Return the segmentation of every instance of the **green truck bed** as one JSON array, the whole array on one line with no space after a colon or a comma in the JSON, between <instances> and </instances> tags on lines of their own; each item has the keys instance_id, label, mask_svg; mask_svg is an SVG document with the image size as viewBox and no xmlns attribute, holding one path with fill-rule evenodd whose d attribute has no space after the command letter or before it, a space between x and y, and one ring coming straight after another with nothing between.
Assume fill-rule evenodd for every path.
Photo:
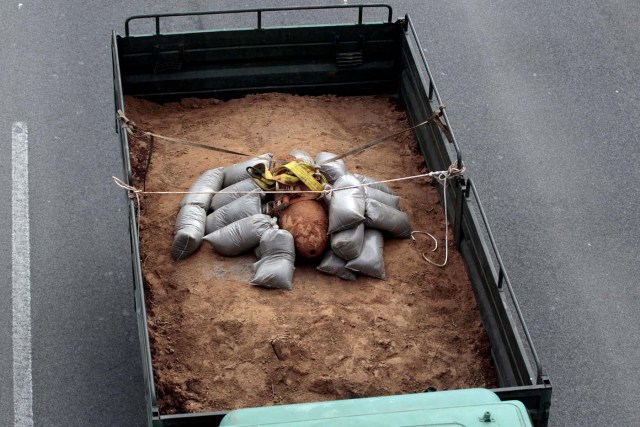
<instances>
[{"instance_id":1,"label":"green truck bed","mask_svg":"<svg viewBox=\"0 0 640 427\"><path fill-rule=\"evenodd\" d=\"M274 8L136 16L128 19L124 36L112 34L115 109L124 111L124 95L131 95L159 102L171 101L187 97L210 97L229 99L260 92L354 95L392 94L400 100L412 125L425 120L443 103L433 80L414 26L408 15L394 21L391 7L384 5L341 5L335 6ZM526 409L535 426L547 426L551 397L551 385L541 366L493 237L476 188L470 178L462 176L452 182L441 195L451 207L449 214L457 247L463 258L492 348L492 357L499 385L493 392L501 401L519 401ZM158 426L218 426L227 412L163 415L156 405L146 314L135 203L130 200L129 212L136 308L144 372L149 423ZM434 124L417 128L414 133L429 170L446 170L450 164L462 164L461 152L445 111L441 127ZM249 28L171 33L162 32L162 23L173 17L217 15L230 13L256 16L255 26ZM353 14L353 24L272 27L263 26L263 16L291 11L313 11L330 8ZM120 121L116 120L122 154L124 177L130 181L132 177L127 135ZM147 20L156 29L151 34L135 35L130 32L130 23ZM384 18L379 22L366 21L363 17L377 13Z\"/></svg>"}]
</instances>

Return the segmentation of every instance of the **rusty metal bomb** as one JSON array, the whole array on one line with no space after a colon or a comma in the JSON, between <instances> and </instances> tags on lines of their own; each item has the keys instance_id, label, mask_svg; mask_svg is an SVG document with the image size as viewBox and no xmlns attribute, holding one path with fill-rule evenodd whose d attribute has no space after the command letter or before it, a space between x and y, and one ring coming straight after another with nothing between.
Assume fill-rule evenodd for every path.
<instances>
[{"instance_id":1,"label":"rusty metal bomb","mask_svg":"<svg viewBox=\"0 0 640 427\"><path fill-rule=\"evenodd\" d=\"M309 260L313 260L322 256L326 250L328 243L328 219L327 214L322 204L315 200L303 200L292 204L279 214L279 218L278 222L280 227L290 232L293 236L297 254L301 257Z\"/></svg>"}]
</instances>

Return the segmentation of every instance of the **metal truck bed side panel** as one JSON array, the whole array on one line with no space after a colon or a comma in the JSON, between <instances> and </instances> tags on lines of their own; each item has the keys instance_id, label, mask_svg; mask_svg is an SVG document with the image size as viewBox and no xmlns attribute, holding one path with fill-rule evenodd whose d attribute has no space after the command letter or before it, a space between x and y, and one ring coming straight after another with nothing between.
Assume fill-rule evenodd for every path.
<instances>
[{"instance_id":1,"label":"metal truck bed side panel","mask_svg":"<svg viewBox=\"0 0 640 427\"><path fill-rule=\"evenodd\" d=\"M388 23L353 26L290 28L272 28L260 30L225 31L217 33L201 33L161 35L142 37L120 38L123 85L125 93L161 102L191 96L203 96L227 99L252 93L275 91L302 94L317 94L330 93L355 95L397 91L395 50L398 34L396 25ZM367 58L358 66L354 66L362 57Z\"/></svg>"}]
</instances>

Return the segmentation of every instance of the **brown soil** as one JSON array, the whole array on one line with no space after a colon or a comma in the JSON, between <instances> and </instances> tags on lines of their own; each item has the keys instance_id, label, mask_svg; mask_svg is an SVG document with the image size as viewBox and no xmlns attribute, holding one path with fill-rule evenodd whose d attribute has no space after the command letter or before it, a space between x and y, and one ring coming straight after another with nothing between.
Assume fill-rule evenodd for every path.
<instances>
[{"instance_id":1,"label":"brown soil","mask_svg":"<svg viewBox=\"0 0 640 427\"><path fill-rule=\"evenodd\" d=\"M217 254L205 242L192 257L175 263L169 256L180 195L146 195L141 210L141 246L156 387L162 413L191 412L425 391L430 386L442 389L496 386L490 359L490 350L463 262L452 244L448 266L442 270L423 261L421 253L430 249L430 240L388 240L385 244L386 281L361 276L353 283L317 272L313 265L297 265L292 292L260 289L247 284L252 274L253 254L229 259ZM313 155L322 150L339 153L383 135L394 133L409 126L403 111L385 97L308 97L265 93L229 101L188 99L163 106L130 97L126 101L128 116L143 128L163 134L258 155L268 151L282 157L292 148L305 149ZM147 191L185 190L204 170L244 160L238 157L156 140L146 183ZM382 179L411 175L425 170L410 132L346 160L348 170ZM444 222L436 191L427 178L390 185L402 199L402 209L409 214L414 229L434 233L443 244ZM141 186L149 143L143 139L132 138L131 153L136 185ZM444 255L442 247L433 256L440 261Z\"/></svg>"}]
</instances>

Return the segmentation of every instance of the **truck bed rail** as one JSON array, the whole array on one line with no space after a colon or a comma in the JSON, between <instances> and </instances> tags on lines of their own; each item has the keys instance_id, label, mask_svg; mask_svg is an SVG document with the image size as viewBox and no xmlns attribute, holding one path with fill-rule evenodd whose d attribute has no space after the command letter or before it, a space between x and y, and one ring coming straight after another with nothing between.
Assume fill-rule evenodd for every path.
<instances>
[{"instance_id":1,"label":"truck bed rail","mask_svg":"<svg viewBox=\"0 0 640 427\"><path fill-rule=\"evenodd\" d=\"M382 8L387 10L387 23L391 23L393 18L393 11L391 6L384 4L369 4L365 5L333 5L311 6L278 7L264 8L244 9L213 11L155 14L139 15L129 17L125 22L125 33L128 38L130 35L130 21L152 19L155 21L155 35L161 35L160 22L161 18L220 15L237 14L245 14L256 13L256 29L263 29L262 20L264 13L272 12L293 11L323 10L336 9L358 9L358 17L357 24L364 24L363 15L364 9L377 9Z\"/></svg>"},{"instance_id":2,"label":"truck bed rail","mask_svg":"<svg viewBox=\"0 0 640 427\"><path fill-rule=\"evenodd\" d=\"M428 79L428 97L430 101L437 102L438 106L444 105L442 101L435 83L433 79L432 74L424 53L424 50L418 36L410 16L407 14L405 17L405 31L410 30L413 40L416 45ZM456 165L459 169L463 167L462 154L450 124L446 109L443 114L444 123L448 130L448 135L444 135L453 146L456 154Z\"/></svg>"},{"instance_id":3,"label":"truck bed rail","mask_svg":"<svg viewBox=\"0 0 640 427\"><path fill-rule=\"evenodd\" d=\"M505 267L502 258L498 249L485 212L482 206L476 187L469 177L466 182L466 196L468 199L470 194L472 194L476 203L484 225L499 267L497 285L499 290L503 290L503 283L505 284L511 299L523 332L525 335L529 349L533 357L536 370L536 383L543 383L543 371L541 362L533 343L531 336L523 316Z\"/></svg>"}]
</instances>

